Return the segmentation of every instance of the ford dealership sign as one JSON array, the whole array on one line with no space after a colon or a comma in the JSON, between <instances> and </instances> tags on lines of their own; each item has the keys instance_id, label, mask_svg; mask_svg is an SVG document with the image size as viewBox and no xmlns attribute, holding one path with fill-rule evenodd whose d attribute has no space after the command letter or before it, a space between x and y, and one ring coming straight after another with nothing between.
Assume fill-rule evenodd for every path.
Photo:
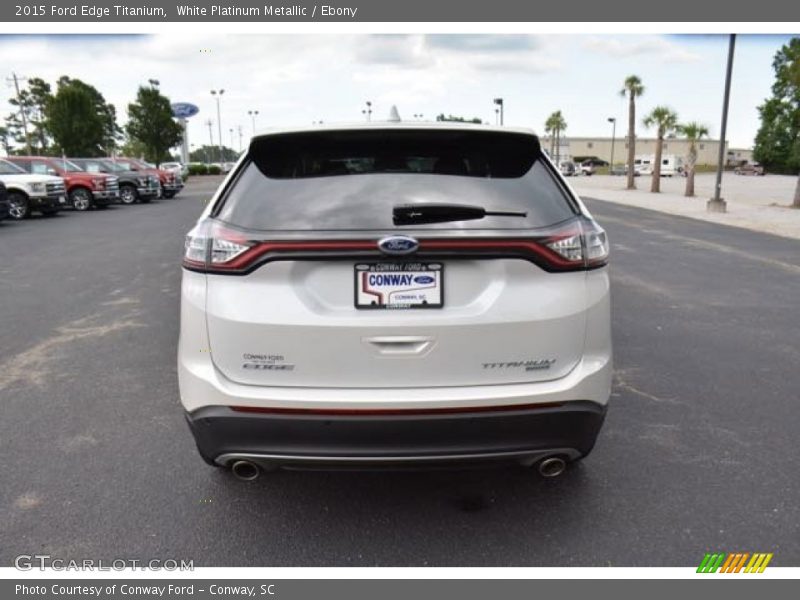
<instances>
[{"instance_id":1,"label":"ford dealership sign","mask_svg":"<svg viewBox=\"0 0 800 600\"><path fill-rule=\"evenodd\" d=\"M199 108L195 105L190 103L178 102L180 103L173 103L171 106L173 116L177 118L184 119L191 117L195 115L199 112Z\"/></svg>"}]
</instances>

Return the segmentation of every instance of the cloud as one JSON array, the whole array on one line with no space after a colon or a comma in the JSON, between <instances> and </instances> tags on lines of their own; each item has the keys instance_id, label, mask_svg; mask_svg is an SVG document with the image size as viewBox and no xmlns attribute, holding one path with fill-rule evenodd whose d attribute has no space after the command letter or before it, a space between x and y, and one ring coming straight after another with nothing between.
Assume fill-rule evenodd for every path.
<instances>
[{"instance_id":1,"label":"cloud","mask_svg":"<svg viewBox=\"0 0 800 600\"><path fill-rule=\"evenodd\" d=\"M363 36L355 45L355 59L363 65L379 65L421 70L432 68L450 72L455 69L463 73L491 71L540 73L557 69L561 66L558 60L549 56L541 37L529 35L464 35L458 34L402 35L389 34Z\"/></svg>"},{"instance_id":2,"label":"cloud","mask_svg":"<svg viewBox=\"0 0 800 600\"><path fill-rule=\"evenodd\" d=\"M668 63L687 63L700 61L703 57L662 38L633 39L624 41L617 38L605 37L593 37L582 43L585 49L605 54L617 58L632 58L650 55Z\"/></svg>"},{"instance_id":3,"label":"cloud","mask_svg":"<svg viewBox=\"0 0 800 600\"><path fill-rule=\"evenodd\" d=\"M355 60L364 64L388 65L397 67L422 68L429 66L434 62L430 54L426 53L422 45L422 37L415 35L385 35L369 35L359 38L355 46Z\"/></svg>"},{"instance_id":4,"label":"cloud","mask_svg":"<svg viewBox=\"0 0 800 600\"><path fill-rule=\"evenodd\" d=\"M515 72L542 73L559 69L561 65L559 60L551 56L542 38L538 36L528 35L476 35L434 34L425 36L425 46L432 52L436 53L443 61L451 63L458 62L470 69L482 72Z\"/></svg>"},{"instance_id":5,"label":"cloud","mask_svg":"<svg viewBox=\"0 0 800 600\"><path fill-rule=\"evenodd\" d=\"M432 34L425 36L425 43L428 47L448 50L485 53L494 52L526 51L535 50L541 47L539 37L531 35L505 35L461 34Z\"/></svg>"}]
</instances>

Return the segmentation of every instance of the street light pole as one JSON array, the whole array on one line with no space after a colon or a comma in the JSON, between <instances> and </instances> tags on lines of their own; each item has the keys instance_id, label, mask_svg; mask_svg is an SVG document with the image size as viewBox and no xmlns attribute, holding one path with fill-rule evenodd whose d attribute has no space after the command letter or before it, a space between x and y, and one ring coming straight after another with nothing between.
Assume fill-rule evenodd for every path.
<instances>
[{"instance_id":1,"label":"street light pole","mask_svg":"<svg viewBox=\"0 0 800 600\"><path fill-rule=\"evenodd\" d=\"M255 121L256 117L259 113L259 111L257 110L248 110L248 114L251 118L252 128L253 137L255 134L255 128L256 130Z\"/></svg>"},{"instance_id":2,"label":"street light pole","mask_svg":"<svg viewBox=\"0 0 800 600\"><path fill-rule=\"evenodd\" d=\"M722 117L716 178L714 197L707 202L707 211L712 212L726 212L726 202L721 196L722 177L723 173L726 145L726 134L731 82L736 34L730 34L729 41L728 54L724 95Z\"/></svg>"},{"instance_id":3,"label":"street light pole","mask_svg":"<svg viewBox=\"0 0 800 600\"><path fill-rule=\"evenodd\" d=\"M221 121L221 113L220 104L221 98L225 91L223 88L218 90L211 90L211 94L215 97L216 101L217 108L218 124L218 131L219 153L220 164L224 163L223 152L222 130Z\"/></svg>"},{"instance_id":4,"label":"street light pole","mask_svg":"<svg viewBox=\"0 0 800 600\"><path fill-rule=\"evenodd\" d=\"M209 132L209 138L210 142L208 148L213 148L214 145L213 140L213 122L211 119L207 119L205 123L208 128ZM209 156L209 152L207 149L205 153L206 164L210 164L210 160L211 156Z\"/></svg>"},{"instance_id":5,"label":"street light pole","mask_svg":"<svg viewBox=\"0 0 800 600\"><path fill-rule=\"evenodd\" d=\"M366 121L371 123L372 106L372 102L370 101L366 101L366 108L362 110L362 115L363 113L366 117Z\"/></svg>"},{"instance_id":6,"label":"street light pole","mask_svg":"<svg viewBox=\"0 0 800 600\"><path fill-rule=\"evenodd\" d=\"M503 126L504 124L504 102L503 98L494 98L493 103L499 106L499 117L500 125Z\"/></svg>"},{"instance_id":7,"label":"street light pole","mask_svg":"<svg viewBox=\"0 0 800 600\"><path fill-rule=\"evenodd\" d=\"M608 118L608 122L612 123L612 135L611 152L610 161L609 174L613 174L614 160L615 135L616 118L611 117Z\"/></svg>"}]
</instances>

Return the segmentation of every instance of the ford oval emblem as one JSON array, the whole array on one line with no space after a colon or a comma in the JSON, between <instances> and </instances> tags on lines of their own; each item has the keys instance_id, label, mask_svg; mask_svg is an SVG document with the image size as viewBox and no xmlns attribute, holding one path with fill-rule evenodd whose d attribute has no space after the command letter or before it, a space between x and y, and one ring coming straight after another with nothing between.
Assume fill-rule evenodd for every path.
<instances>
[{"instance_id":1,"label":"ford oval emblem","mask_svg":"<svg viewBox=\"0 0 800 600\"><path fill-rule=\"evenodd\" d=\"M419 242L414 238L407 236L401 236L391 236L381 239L378 243L378 248L383 252L387 254L400 255L409 254L415 252L419 246Z\"/></svg>"}]
</instances>

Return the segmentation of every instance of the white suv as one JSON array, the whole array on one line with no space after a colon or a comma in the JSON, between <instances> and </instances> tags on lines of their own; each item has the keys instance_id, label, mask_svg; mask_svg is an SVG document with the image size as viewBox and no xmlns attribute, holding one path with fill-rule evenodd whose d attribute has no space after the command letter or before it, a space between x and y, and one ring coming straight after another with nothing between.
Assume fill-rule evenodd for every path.
<instances>
[{"instance_id":1,"label":"white suv","mask_svg":"<svg viewBox=\"0 0 800 600\"><path fill-rule=\"evenodd\" d=\"M262 470L276 467L410 465L495 461L536 465L543 475L558 475L567 463L591 451L605 416L612 374L607 237L540 148L538 137L525 130L454 124L374 124L282 131L256 136L185 240L178 366L181 400L201 455L208 463L231 468L240 479L254 479Z\"/></svg>"}]
</instances>

